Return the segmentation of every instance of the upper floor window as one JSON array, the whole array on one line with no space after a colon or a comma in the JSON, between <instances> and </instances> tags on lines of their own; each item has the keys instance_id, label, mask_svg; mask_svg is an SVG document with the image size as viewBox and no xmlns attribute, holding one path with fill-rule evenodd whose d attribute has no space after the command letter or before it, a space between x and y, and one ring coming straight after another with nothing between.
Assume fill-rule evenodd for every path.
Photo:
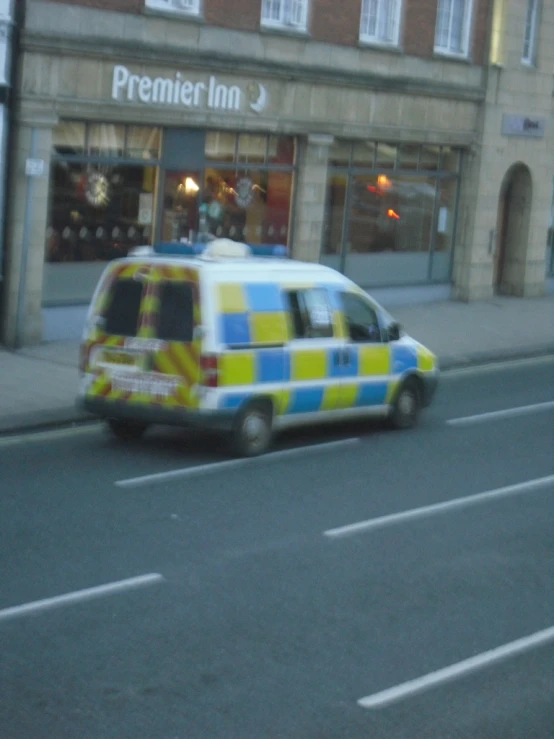
<instances>
[{"instance_id":1,"label":"upper floor window","mask_svg":"<svg viewBox=\"0 0 554 739\"><path fill-rule=\"evenodd\" d=\"M469 49L469 41L473 0L439 0L435 38L435 51L458 56L467 56Z\"/></svg>"},{"instance_id":2,"label":"upper floor window","mask_svg":"<svg viewBox=\"0 0 554 739\"><path fill-rule=\"evenodd\" d=\"M149 9L184 15L198 15L200 12L200 0L145 0L145 6Z\"/></svg>"},{"instance_id":3,"label":"upper floor window","mask_svg":"<svg viewBox=\"0 0 554 739\"><path fill-rule=\"evenodd\" d=\"M534 64L536 60L536 45L538 25L537 22L538 18L539 0L528 0L525 23L522 62L528 64Z\"/></svg>"},{"instance_id":4,"label":"upper floor window","mask_svg":"<svg viewBox=\"0 0 554 739\"><path fill-rule=\"evenodd\" d=\"M307 26L308 8L308 4L309 0L262 0L262 25L280 28L288 28L294 30L306 30Z\"/></svg>"},{"instance_id":5,"label":"upper floor window","mask_svg":"<svg viewBox=\"0 0 554 739\"><path fill-rule=\"evenodd\" d=\"M398 45L400 24L401 6L402 0L363 0L362 7L360 34L361 39L368 42L392 45Z\"/></svg>"}]
</instances>

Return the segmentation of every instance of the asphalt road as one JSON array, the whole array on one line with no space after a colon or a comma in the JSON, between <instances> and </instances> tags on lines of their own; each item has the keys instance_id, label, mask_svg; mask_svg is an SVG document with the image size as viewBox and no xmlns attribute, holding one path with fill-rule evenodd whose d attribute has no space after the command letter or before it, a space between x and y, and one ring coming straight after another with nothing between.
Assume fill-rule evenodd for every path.
<instances>
[{"instance_id":1,"label":"asphalt road","mask_svg":"<svg viewBox=\"0 0 554 739\"><path fill-rule=\"evenodd\" d=\"M124 445L95 427L0 440L0 739L451 739L553 739L554 728L554 360L538 360L445 375L435 402L412 432L387 431L377 424L359 424L291 434L279 439L275 453L257 461L233 462L213 439L166 429L152 430L140 444Z\"/></svg>"}]
</instances>

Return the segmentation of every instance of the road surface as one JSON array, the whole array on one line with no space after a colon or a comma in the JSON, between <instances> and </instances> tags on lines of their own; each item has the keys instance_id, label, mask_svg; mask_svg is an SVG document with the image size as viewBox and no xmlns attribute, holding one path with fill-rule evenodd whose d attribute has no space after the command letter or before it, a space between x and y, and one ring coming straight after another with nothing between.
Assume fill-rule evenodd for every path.
<instances>
[{"instance_id":1,"label":"road surface","mask_svg":"<svg viewBox=\"0 0 554 739\"><path fill-rule=\"evenodd\" d=\"M446 373L434 405L424 413L419 428L405 432L389 431L376 424L360 424L289 434L278 440L275 453L253 461L233 461L212 439L168 429L153 430L138 444L124 445L97 426L0 439L0 736L4 739L450 739L551 739L554 735L554 362L552 358Z\"/></svg>"}]
</instances>

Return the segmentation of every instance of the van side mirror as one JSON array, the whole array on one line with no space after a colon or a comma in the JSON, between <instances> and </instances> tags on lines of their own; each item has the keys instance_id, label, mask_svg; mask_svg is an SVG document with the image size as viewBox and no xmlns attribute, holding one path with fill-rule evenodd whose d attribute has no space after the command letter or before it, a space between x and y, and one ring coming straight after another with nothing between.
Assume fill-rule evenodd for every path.
<instances>
[{"instance_id":1,"label":"van side mirror","mask_svg":"<svg viewBox=\"0 0 554 739\"><path fill-rule=\"evenodd\" d=\"M402 331L401 325L397 322L392 322L394 323L389 324L387 328L387 337L388 341L396 341L400 339Z\"/></svg>"}]
</instances>

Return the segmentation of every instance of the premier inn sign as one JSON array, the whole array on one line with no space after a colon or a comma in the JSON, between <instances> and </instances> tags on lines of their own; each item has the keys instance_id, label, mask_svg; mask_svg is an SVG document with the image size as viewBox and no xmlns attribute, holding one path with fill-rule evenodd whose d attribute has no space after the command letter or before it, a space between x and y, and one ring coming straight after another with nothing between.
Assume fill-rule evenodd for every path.
<instances>
[{"instance_id":1,"label":"premier inn sign","mask_svg":"<svg viewBox=\"0 0 554 739\"><path fill-rule=\"evenodd\" d=\"M113 69L112 99L118 102L132 102L147 105L159 105L192 109L206 109L238 113L246 109L260 114L267 106L267 89L258 82L250 83L244 90L236 85L229 86L218 82L217 78L212 74L207 82L188 80L180 71L169 77L155 77L133 74L124 66L118 65Z\"/></svg>"}]
</instances>

